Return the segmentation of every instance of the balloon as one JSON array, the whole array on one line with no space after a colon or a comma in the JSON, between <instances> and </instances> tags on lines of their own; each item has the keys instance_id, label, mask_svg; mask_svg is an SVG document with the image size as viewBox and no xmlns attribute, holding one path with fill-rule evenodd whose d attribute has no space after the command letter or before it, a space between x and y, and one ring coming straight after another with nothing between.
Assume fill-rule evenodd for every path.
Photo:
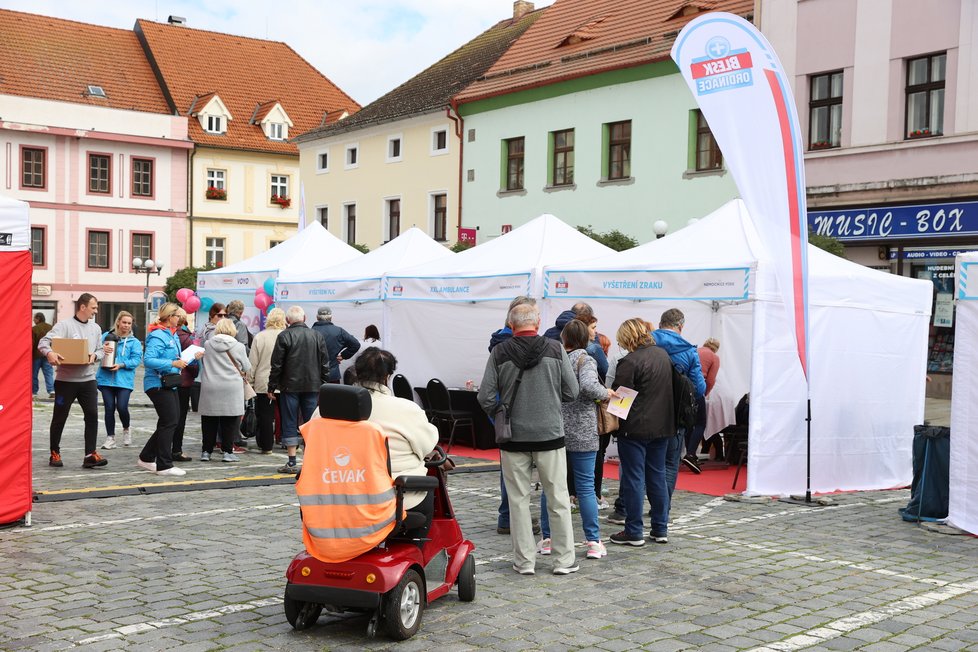
<instances>
[{"instance_id":1,"label":"balloon","mask_svg":"<svg viewBox=\"0 0 978 652\"><path fill-rule=\"evenodd\" d=\"M181 303L184 303L188 297L194 295L194 291L188 288L182 288L177 290L176 295L177 300Z\"/></svg>"},{"instance_id":2,"label":"balloon","mask_svg":"<svg viewBox=\"0 0 978 652\"><path fill-rule=\"evenodd\" d=\"M192 294L183 301L183 306L185 310L189 313L193 313L198 311L201 306L201 302L200 298Z\"/></svg>"},{"instance_id":3,"label":"balloon","mask_svg":"<svg viewBox=\"0 0 978 652\"><path fill-rule=\"evenodd\" d=\"M258 291L255 296L254 301L255 308L256 307L263 311L270 305L274 302L271 297L263 291Z\"/></svg>"},{"instance_id":4,"label":"balloon","mask_svg":"<svg viewBox=\"0 0 978 652\"><path fill-rule=\"evenodd\" d=\"M274 296L275 279L269 276L264 282L263 287L264 293L270 296Z\"/></svg>"},{"instance_id":5,"label":"balloon","mask_svg":"<svg viewBox=\"0 0 978 652\"><path fill-rule=\"evenodd\" d=\"M210 310L214 303L214 299L207 297L199 297L200 301L200 310L204 311L206 312Z\"/></svg>"},{"instance_id":6,"label":"balloon","mask_svg":"<svg viewBox=\"0 0 978 652\"><path fill-rule=\"evenodd\" d=\"M265 308L266 313L271 311L272 310L276 307L276 303L272 303L268 305L266 309Z\"/></svg>"}]
</instances>

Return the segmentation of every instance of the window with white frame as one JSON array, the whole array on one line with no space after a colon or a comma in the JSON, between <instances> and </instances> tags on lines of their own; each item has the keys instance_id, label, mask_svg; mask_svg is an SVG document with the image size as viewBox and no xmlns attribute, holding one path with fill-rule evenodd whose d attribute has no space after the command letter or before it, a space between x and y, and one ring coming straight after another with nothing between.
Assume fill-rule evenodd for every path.
<instances>
[{"instance_id":1,"label":"window with white frame","mask_svg":"<svg viewBox=\"0 0 978 652\"><path fill-rule=\"evenodd\" d=\"M432 195L432 226L432 236L435 241L447 241L447 195L443 193Z\"/></svg>"},{"instance_id":2,"label":"window with white frame","mask_svg":"<svg viewBox=\"0 0 978 652\"><path fill-rule=\"evenodd\" d=\"M329 152L327 151L317 153L317 172L329 172Z\"/></svg>"},{"instance_id":3,"label":"window with white frame","mask_svg":"<svg viewBox=\"0 0 978 652\"><path fill-rule=\"evenodd\" d=\"M225 179L226 181L226 170L220 169L207 169L207 186L208 190L213 189L224 191L226 190Z\"/></svg>"},{"instance_id":4,"label":"window with white frame","mask_svg":"<svg viewBox=\"0 0 978 652\"><path fill-rule=\"evenodd\" d=\"M110 233L107 231L88 231L88 267L92 269L109 269L109 245Z\"/></svg>"},{"instance_id":5,"label":"window with white frame","mask_svg":"<svg viewBox=\"0 0 978 652\"><path fill-rule=\"evenodd\" d=\"M402 138L400 134L389 137L387 143L387 162L396 162L402 160Z\"/></svg>"},{"instance_id":6,"label":"window with white frame","mask_svg":"<svg viewBox=\"0 0 978 652\"><path fill-rule=\"evenodd\" d=\"M392 240L400 235L401 198L392 198L385 201L387 229L387 241Z\"/></svg>"},{"instance_id":7,"label":"window with white frame","mask_svg":"<svg viewBox=\"0 0 978 652\"><path fill-rule=\"evenodd\" d=\"M358 167L359 162L358 155L358 144L352 144L345 147L345 168L349 169Z\"/></svg>"},{"instance_id":8,"label":"window with white frame","mask_svg":"<svg viewBox=\"0 0 978 652\"><path fill-rule=\"evenodd\" d=\"M205 266L213 268L223 267L225 260L225 238L219 237L209 237L205 239Z\"/></svg>"},{"instance_id":9,"label":"window with white frame","mask_svg":"<svg viewBox=\"0 0 978 652\"><path fill-rule=\"evenodd\" d=\"M356 244L356 204L345 204L345 222L346 240L347 244L352 245Z\"/></svg>"},{"instance_id":10,"label":"window with white frame","mask_svg":"<svg viewBox=\"0 0 978 652\"><path fill-rule=\"evenodd\" d=\"M268 137L273 140L285 140L286 136L286 125L282 123L268 123Z\"/></svg>"},{"instance_id":11,"label":"window with white frame","mask_svg":"<svg viewBox=\"0 0 978 652\"><path fill-rule=\"evenodd\" d=\"M46 262L45 239L46 241L46 228L42 227L31 227L31 242L32 264L36 266L45 266Z\"/></svg>"},{"instance_id":12,"label":"window with white frame","mask_svg":"<svg viewBox=\"0 0 978 652\"><path fill-rule=\"evenodd\" d=\"M208 133L219 134L224 133L224 120L223 116L213 115L208 115L206 118L206 125L205 129Z\"/></svg>"},{"instance_id":13,"label":"window with white frame","mask_svg":"<svg viewBox=\"0 0 978 652\"><path fill-rule=\"evenodd\" d=\"M448 132L447 128L437 128L432 130L431 135L431 154L443 154L448 152Z\"/></svg>"},{"instance_id":14,"label":"window with white frame","mask_svg":"<svg viewBox=\"0 0 978 652\"><path fill-rule=\"evenodd\" d=\"M271 175L271 195L272 199L283 199L289 197L289 177L286 175Z\"/></svg>"},{"instance_id":15,"label":"window with white frame","mask_svg":"<svg viewBox=\"0 0 978 652\"><path fill-rule=\"evenodd\" d=\"M323 227L328 229L328 224L329 210L328 206L320 206L316 208L317 212L317 218L319 222Z\"/></svg>"}]
</instances>

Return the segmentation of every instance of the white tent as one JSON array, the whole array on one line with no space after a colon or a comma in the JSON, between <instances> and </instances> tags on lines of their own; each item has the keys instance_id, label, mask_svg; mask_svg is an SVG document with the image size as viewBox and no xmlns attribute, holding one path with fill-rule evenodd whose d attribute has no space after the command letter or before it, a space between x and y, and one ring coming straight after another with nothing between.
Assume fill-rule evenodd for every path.
<instances>
[{"instance_id":1,"label":"white tent","mask_svg":"<svg viewBox=\"0 0 978 652\"><path fill-rule=\"evenodd\" d=\"M509 302L518 295L542 296L542 268L549 264L568 263L607 254L613 251L550 215L543 215L498 238L446 259L389 274L385 280L384 294L388 328L384 342L398 357L400 370L415 385L422 385L436 376L450 386L459 386L470 379L478 383L482 376L488 355L488 343L491 333L503 327ZM554 317L542 309L543 325L551 324Z\"/></svg>"},{"instance_id":2,"label":"white tent","mask_svg":"<svg viewBox=\"0 0 978 652\"><path fill-rule=\"evenodd\" d=\"M721 372L714 393L726 396L731 407L749 388L751 395L748 494L802 494L806 487L806 386L773 271L742 200L734 200L696 223L662 239L630 250L574 266L552 265L545 269L545 295L548 302L589 301L609 335L623 319L638 316L657 324L662 311L676 306L686 314L685 338L698 346L709 335L720 339ZM816 491L877 489L904 485L910 482L913 426L923 418L926 351L932 289L928 282L877 272L809 246L810 381L812 412L812 489Z\"/></svg>"},{"instance_id":3,"label":"white tent","mask_svg":"<svg viewBox=\"0 0 978 652\"><path fill-rule=\"evenodd\" d=\"M236 299L242 300L246 306L243 320L253 332L258 332L260 321L260 311L254 306L253 299L256 291L262 289L268 278L273 280L283 273L300 274L329 265L339 264L364 256L361 252L348 245L330 233L319 222L312 222L304 229L275 247L232 265L199 273L197 279L197 294L223 303Z\"/></svg>"},{"instance_id":4,"label":"white tent","mask_svg":"<svg viewBox=\"0 0 978 652\"><path fill-rule=\"evenodd\" d=\"M320 305L329 305L333 313L333 321L359 339L367 325L376 325L381 333L385 333L382 298L382 279L385 274L401 269L452 257L453 253L416 227L412 228L368 254L340 264L321 265L319 269L298 273L292 268L282 271L277 278L275 296L278 306L286 309L293 304L303 307L312 322Z\"/></svg>"},{"instance_id":5,"label":"white tent","mask_svg":"<svg viewBox=\"0 0 978 652\"><path fill-rule=\"evenodd\" d=\"M956 261L956 319L953 367L951 415L949 523L969 532L978 534L978 380L972 372L978 365L978 340L973 335L978 328L978 252L958 254Z\"/></svg>"}]
</instances>

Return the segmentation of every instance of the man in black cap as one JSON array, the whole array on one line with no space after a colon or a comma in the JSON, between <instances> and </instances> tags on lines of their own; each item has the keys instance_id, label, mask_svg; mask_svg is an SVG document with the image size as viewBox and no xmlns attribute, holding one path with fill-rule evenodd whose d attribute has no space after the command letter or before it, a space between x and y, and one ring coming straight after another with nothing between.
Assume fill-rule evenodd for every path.
<instances>
[{"instance_id":1,"label":"man in black cap","mask_svg":"<svg viewBox=\"0 0 978 652\"><path fill-rule=\"evenodd\" d=\"M324 339L330 363L329 382L338 384L341 380L339 367L341 362L352 357L359 350L361 345L359 341L342 328L332 323L332 310L327 306L321 306L317 313L317 321L311 328Z\"/></svg>"}]
</instances>

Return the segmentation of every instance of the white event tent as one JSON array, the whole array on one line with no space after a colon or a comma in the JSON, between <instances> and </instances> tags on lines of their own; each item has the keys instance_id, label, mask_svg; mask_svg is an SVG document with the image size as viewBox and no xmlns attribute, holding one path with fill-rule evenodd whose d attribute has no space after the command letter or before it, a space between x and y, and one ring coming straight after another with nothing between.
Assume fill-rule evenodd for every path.
<instances>
[{"instance_id":1,"label":"white event tent","mask_svg":"<svg viewBox=\"0 0 978 652\"><path fill-rule=\"evenodd\" d=\"M593 304L600 330L611 335L622 320L638 316L657 324L662 311L677 306L687 315L683 336L698 347L708 335L720 339L721 370L714 393L726 393L732 404L750 389L750 412L748 493L767 495L804 493L806 486L806 386L774 272L742 200L735 200L688 227L640 247L576 265L549 265L545 271L545 303L557 302L564 307L583 299ZM812 491L881 489L910 483L913 427L923 419L926 354L932 284L872 270L809 246L808 250L812 425Z\"/></svg>"},{"instance_id":2,"label":"white event tent","mask_svg":"<svg viewBox=\"0 0 978 652\"><path fill-rule=\"evenodd\" d=\"M488 344L491 333L503 327L509 302L518 295L542 296L542 268L549 264L569 263L608 254L611 250L551 215L545 214L493 240L448 258L386 275L384 291L387 332L384 344L398 356L399 370L416 386L422 386L435 376L450 386L460 386L467 380L480 381L488 355ZM543 328L552 323L554 315L541 306Z\"/></svg>"},{"instance_id":3,"label":"white event tent","mask_svg":"<svg viewBox=\"0 0 978 652\"><path fill-rule=\"evenodd\" d=\"M332 234L317 222L312 222L304 229L271 249L229 266L198 273L197 282L197 294L202 298L206 297L225 304L234 299L244 301L245 311L242 319L253 333L260 329L260 310L253 305L255 292L261 289L269 278L274 280L283 273L300 274L329 265L334 265L353 260L364 255Z\"/></svg>"},{"instance_id":4,"label":"white event tent","mask_svg":"<svg viewBox=\"0 0 978 652\"><path fill-rule=\"evenodd\" d=\"M978 367L978 340L973 336L978 328L978 251L958 254L956 261L956 319L953 367L951 414L950 463L950 487L948 523L974 534L978 534L978 380L971 371Z\"/></svg>"},{"instance_id":5,"label":"white event tent","mask_svg":"<svg viewBox=\"0 0 978 652\"><path fill-rule=\"evenodd\" d=\"M323 265L312 271L297 272L291 268L281 271L276 282L275 296L278 307L285 309L293 305L301 305L309 317L308 323L313 323L319 306L328 305L333 313L333 321L361 340L365 326L372 324L377 326L386 345L387 331L385 327L382 288L382 279L385 274L401 269L453 257L454 253L416 227L412 227L394 239L367 254L340 264Z\"/></svg>"}]
</instances>

